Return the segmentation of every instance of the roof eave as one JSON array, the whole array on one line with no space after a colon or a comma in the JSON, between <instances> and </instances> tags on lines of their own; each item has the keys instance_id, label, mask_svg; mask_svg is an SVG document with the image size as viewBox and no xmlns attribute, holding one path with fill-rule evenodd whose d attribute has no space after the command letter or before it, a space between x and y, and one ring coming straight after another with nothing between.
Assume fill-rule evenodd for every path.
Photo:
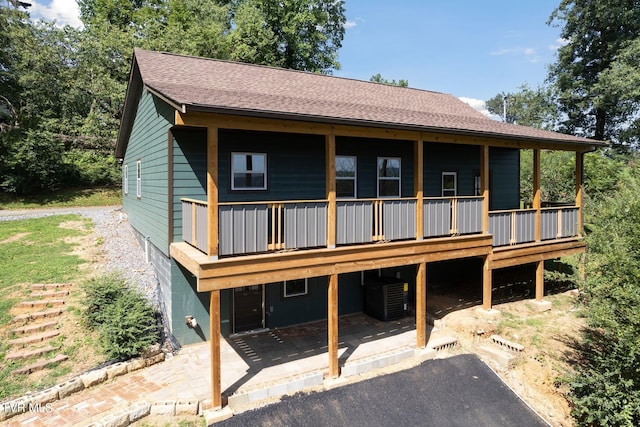
<instances>
[{"instance_id":1,"label":"roof eave","mask_svg":"<svg viewBox=\"0 0 640 427\"><path fill-rule=\"evenodd\" d=\"M181 108L177 108L186 114L190 111L197 112L242 115L259 118L263 118L302 121L326 124L335 124L355 126L363 126L396 130L415 131L436 132L455 135L474 137L492 137L516 141L522 141L538 143L547 142L555 144L586 148L590 151L594 151L599 147L609 146L606 142L593 140L577 141L569 141L562 139L541 138L523 135L512 135L492 132L458 129L412 125L356 119L350 119L291 113L287 113L259 110L253 110L206 105L190 104L181 104Z\"/></svg>"}]
</instances>

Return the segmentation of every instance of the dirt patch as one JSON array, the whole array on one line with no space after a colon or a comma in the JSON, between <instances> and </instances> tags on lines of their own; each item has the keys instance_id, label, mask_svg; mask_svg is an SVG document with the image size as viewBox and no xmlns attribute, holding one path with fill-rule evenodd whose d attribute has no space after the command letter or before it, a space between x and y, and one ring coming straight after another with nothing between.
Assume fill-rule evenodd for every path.
<instances>
[{"instance_id":1,"label":"dirt patch","mask_svg":"<svg viewBox=\"0 0 640 427\"><path fill-rule=\"evenodd\" d=\"M24 233L19 233L12 236L4 240L0 241L0 244L6 244L15 242L19 241L23 239L31 234L30 232L22 232Z\"/></svg>"},{"instance_id":2,"label":"dirt patch","mask_svg":"<svg viewBox=\"0 0 640 427\"><path fill-rule=\"evenodd\" d=\"M494 307L500 314L496 317L485 316L475 308L453 312L444 317L441 321L445 327L454 330L464 351L478 354L518 395L552 425L562 427L574 426L574 421L570 414L571 408L567 397L568 389L560 380L573 372L572 362L576 356L573 344L579 339L580 332L584 326L584 320L577 315L574 293L563 293L545 297L552 305L551 310L542 312L537 311L531 299L502 304ZM492 342L491 335L497 335L512 343L521 344L524 348L523 352L513 351Z\"/></svg>"}]
</instances>

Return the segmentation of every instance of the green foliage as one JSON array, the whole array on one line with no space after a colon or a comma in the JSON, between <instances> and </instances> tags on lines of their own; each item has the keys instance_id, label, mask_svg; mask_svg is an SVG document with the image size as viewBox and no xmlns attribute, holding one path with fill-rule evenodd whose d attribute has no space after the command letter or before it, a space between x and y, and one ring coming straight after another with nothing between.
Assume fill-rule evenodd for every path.
<instances>
[{"instance_id":1,"label":"green foliage","mask_svg":"<svg viewBox=\"0 0 640 427\"><path fill-rule=\"evenodd\" d=\"M640 316L637 308L640 304L640 229L640 165L632 165L621 172L620 179L615 192L597 202L597 215L590 219L588 241L590 251L587 260L587 280L584 286L584 299L589 328L585 332L581 348L582 362L577 369L577 373L569 382L575 417L580 425L619 425L634 426L640 424Z\"/></svg>"},{"instance_id":2,"label":"green foliage","mask_svg":"<svg viewBox=\"0 0 640 427\"><path fill-rule=\"evenodd\" d=\"M391 80L389 80L385 78L379 73L376 74L370 77L370 81L384 84L402 87L408 87L409 84L407 79L401 79L397 81L395 79Z\"/></svg>"},{"instance_id":3,"label":"green foliage","mask_svg":"<svg viewBox=\"0 0 640 427\"><path fill-rule=\"evenodd\" d=\"M138 293L128 287L126 281L115 275L97 277L87 282L83 287L86 294L84 302L86 307L85 316L87 323L91 328L99 331L99 342L105 354L109 357L115 359L126 359L138 355L151 345L157 342L159 337L159 330L155 312L152 306Z\"/></svg>"},{"instance_id":4,"label":"green foliage","mask_svg":"<svg viewBox=\"0 0 640 427\"><path fill-rule=\"evenodd\" d=\"M505 98L506 100L506 122L537 128L549 130L555 130L558 118L558 108L552 94L552 90L547 87L539 87L533 90L526 84L519 87L518 91L514 93L503 94L498 94L486 102L487 109L493 114L503 117L505 109Z\"/></svg>"},{"instance_id":5,"label":"green foliage","mask_svg":"<svg viewBox=\"0 0 640 427\"><path fill-rule=\"evenodd\" d=\"M628 63L625 50L640 37L640 6L635 0L563 0L551 16L549 23L562 23L561 37L569 42L558 50L557 61L551 66L549 77L557 92L563 118L562 129L567 133L582 135L600 140L610 139L620 143L637 143L638 134L632 140L621 131L629 127L629 120L634 118L638 107L629 109L629 103L637 87L625 88L624 80L610 74L610 70L616 69L620 63ZM619 90L611 90L609 85L615 82Z\"/></svg>"}]
</instances>

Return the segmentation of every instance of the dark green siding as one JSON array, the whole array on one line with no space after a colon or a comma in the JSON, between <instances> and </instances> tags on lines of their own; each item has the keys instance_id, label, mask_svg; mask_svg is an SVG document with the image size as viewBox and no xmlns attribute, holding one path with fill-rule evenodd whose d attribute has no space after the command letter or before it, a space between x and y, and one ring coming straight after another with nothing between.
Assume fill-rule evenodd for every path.
<instances>
[{"instance_id":1,"label":"dark green siding","mask_svg":"<svg viewBox=\"0 0 640 427\"><path fill-rule=\"evenodd\" d=\"M491 188L490 189L490 210L518 209L520 206L520 197L519 193L520 189L520 155L518 149L502 148L492 147L489 151Z\"/></svg>"},{"instance_id":2,"label":"dark green siding","mask_svg":"<svg viewBox=\"0 0 640 427\"><path fill-rule=\"evenodd\" d=\"M182 241L182 211L181 198L189 198L200 200L206 200L206 169L207 165L206 136L206 131L200 130L173 129L174 138L173 145L173 187L174 231L173 241Z\"/></svg>"},{"instance_id":3,"label":"dark green siding","mask_svg":"<svg viewBox=\"0 0 640 427\"><path fill-rule=\"evenodd\" d=\"M474 177L480 173L480 146L431 143L425 143L424 148L424 197L440 197L442 194L442 172L457 172L457 196L474 196Z\"/></svg>"},{"instance_id":4,"label":"dark green siding","mask_svg":"<svg viewBox=\"0 0 640 427\"><path fill-rule=\"evenodd\" d=\"M228 131L221 130L219 137L219 202L250 201L308 200L317 199L324 199L326 195L325 170L325 150L324 137L311 135L276 133ZM261 191L232 191L230 179L231 175L230 164L232 152L267 153L267 190Z\"/></svg>"},{"instance_id":5,"label":"dark green siding","mask_svg":"<svg viewBox=\"0 0 640 427\"><path fill-rule=\"evenodd\" d=\"M401 157L401 197L414 197L413 170L413 143L409 141L386 140L344 137L336 137L336 155L357 156L357 183L358 187L357 198L377 198L377 157Z\"/></svg>"},{"instance_id":6,"label":"dark green siding","mask_svg":"<svg viewBox=\"0 0 640 427\"><path fill-rule=\"evenodd\" d=\"M128 216L130 224L164 253L168 256L169 237L168 210L168 131L172 125L174 109L148 92L144 91L141 95L136 116L122 165L128 165L129 175L129 183L128 194L123 194L123 207ZM136 189L136 163L139 159L141 163L141 171L142 185L141 198L137 198Z\"/></svg>"}]
</instances>

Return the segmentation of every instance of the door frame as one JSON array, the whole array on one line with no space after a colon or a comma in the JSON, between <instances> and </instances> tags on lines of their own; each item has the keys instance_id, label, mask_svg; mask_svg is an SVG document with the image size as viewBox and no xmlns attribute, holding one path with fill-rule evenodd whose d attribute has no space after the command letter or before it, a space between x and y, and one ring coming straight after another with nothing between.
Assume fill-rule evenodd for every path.
<instances>
[{"instance_id":1,"label":"door frame","mask_svg":"<svg viewBox=\"0 0 640 427\"><path fill-rule=\"evenodd\" d=\"M234 288L232 295L231 314L232 322L231 335L239 335L250 332L264 330L266 329L265 300L265 285L252 285L247 287L259 286L261 291L261 306L260 310L261 314L261 320L262 326L261 328L244 331L236 332L236 317L235 290L238 288Z\"/></svg>"}]
</instances>

